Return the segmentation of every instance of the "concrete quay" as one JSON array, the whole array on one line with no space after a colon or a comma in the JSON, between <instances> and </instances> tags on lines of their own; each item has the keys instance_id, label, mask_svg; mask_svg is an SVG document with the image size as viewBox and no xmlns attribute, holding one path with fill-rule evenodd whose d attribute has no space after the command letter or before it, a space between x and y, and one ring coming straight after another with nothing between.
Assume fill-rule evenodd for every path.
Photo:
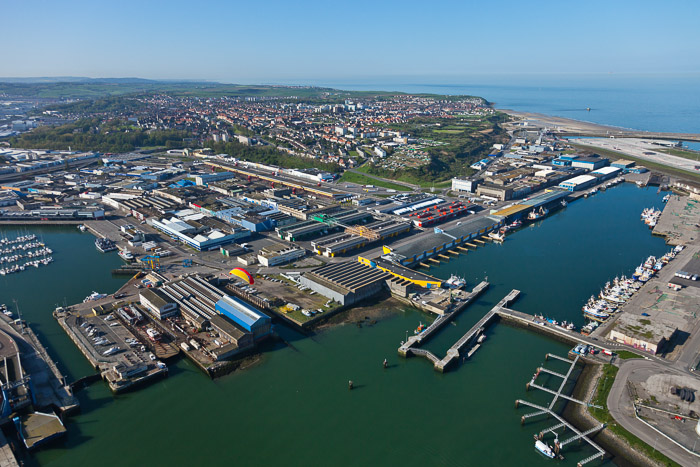
<instances>
[{"instance_id":1,"label":"concrete quay","mask_svg":"<svg viewBox=\"0 0 700 467\"><path fill-rule=\"evenodd\" d=\"M55 408L62 413L71 412L79 406L79 402L74 396L70 387L65 381L64 377L35 334L27 325L19 326L4 314L0 314L0 330L8 335L15 343L21 359L21 369L31 377L32 390L35 400L35 408Z\"/></svg>"},{"instance_id":2,"label":"concrete quay","mask_svg":"<svg viewBox=\"0 0 700 467\"><path fill-rule=\"evenodd\" d=\"M4 434L0 430L0 467L19 467L19 464L16 459L13 451Z\"/></svg>"},{"instance_id":3,"label":"concrete quay","mask_svg":"<svg viewBox=\"0 0 700 467\"><path fill-rule=\"evenodd\" d=\"M87 314L80 315L74 312L57 310L53 313L55 318L74 343L106 382L114 393L119 393L158 377L166 376L168 371L166 366L160 362L155 361L155 357L139 340L133 333L117 320L105 321L104 316L98 316ZM108 342L104 344L94 343L94 337L104 337ZM105 355L108 348L116 349L111 354Z\"/></svg>"},{"instance_id":4,"label":"concrete quay","mask_svg":"<svg viewBox=\"0 0 700 467\"><path fill-rule=\"evenodd\" d=\"M653 235L662 236L666 238L666 243L670 245L700 245L700 201L692 200L687 196L683 196L671 193L669 198L656 225L652 231Z\"/></svg>"},{"instance_id":5,"label":"concrete quay","mask_svg":"<svg viewBox=\"0 0 700 467\"><path fill-rule=\"evenodd\" d=\"M470 292L461 304L452 311L439 316L424 331L417 335L408 337L408 340L401 345L398 350L399 355L406 357L417 347L428 340L439 330L454 318L476 298L480 295L488 288L489 284L487 281L482 281ZM421 355L429 351L422 351Z\"/></svg>"},{"instance_id":6,"label":"concrete quay","mask_svg":"<svg viewBox=\"0 0 700 467\"><path fill-rule=\"evenodd\" d=\"M602 350L612 352L612 348L607 341L583 335L552 324L544 322L534 316L511 309L506 307L520 296L520 290L514 289L505 296L449 349L444 357L440 358L428 350L419 348L421 344L427 340L456 314L466 306L468 302L454 312L438 317L435 322L419 335L409 337L408 341L402 344L398 350L399 355L406 357L413 355L424 357L432 362L436 371L444 372L466 352L466 357L470 357L482 346L477 341L489 325L498 320L503 320L508 323L542 333L572 345L583 344L590 345ZM470 293L470 301L485 289L488 283L483 282Z\"/></svg>"},{"instance_id":7,"label":"concrete quay","mask_svg":"<svg viewBox=\"0 0 700 467\"><path fill-rule=\"evenodd\" d=\"M479 337L492 322L497 315L498 310L516 299L519 295L520 291L514 289L483 317L446 352L446 356L435 365L435 369L442 372L454 361L459 359L461 352L465 347L472 348ZM469 356L474 354L470 351Z\"/></svg>"}]
</instances>

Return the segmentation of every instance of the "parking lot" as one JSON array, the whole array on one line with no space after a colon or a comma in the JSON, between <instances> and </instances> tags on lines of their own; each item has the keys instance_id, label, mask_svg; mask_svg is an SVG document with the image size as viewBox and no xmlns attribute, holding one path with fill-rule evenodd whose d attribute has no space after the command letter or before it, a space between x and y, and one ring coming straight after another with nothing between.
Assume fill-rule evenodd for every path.
<instances>
[{"instance_id":1,"label":"parking lot","mask_svg":"<svg viewBox=\"0 0 700 467\"><path fill-rule=\"evenodd\" d=\"M102 367L110 367L119 363L131 366L152 361L151 352L121 323L110 315L102 316L84 315L69 318L66 322L74 329L76 337L80 339L95 361ZM71 318L75 319L74 323L69 322Z\"/></svg>"},{"instance_id":2,"label":"parking lot","mask_svg":"<svg viewBox=\"0 0 700 467\"><path fill-rule=\"evenodd\" d=\"M285 297L284 304L276 309L277 312L286 316L300 323L304 323L326 312L333 310L339 306L336 302L330 303L328 299L322 295L300 286L292 281L277 274L258 277L253 287L257 291L257 295L261 297L265 297L272 301L277 297ZM300 308L297 309L293 306L288 306L288 304L295 305ZM303 310L307 311L306 315Z\"/></svg>"}]
</instances>

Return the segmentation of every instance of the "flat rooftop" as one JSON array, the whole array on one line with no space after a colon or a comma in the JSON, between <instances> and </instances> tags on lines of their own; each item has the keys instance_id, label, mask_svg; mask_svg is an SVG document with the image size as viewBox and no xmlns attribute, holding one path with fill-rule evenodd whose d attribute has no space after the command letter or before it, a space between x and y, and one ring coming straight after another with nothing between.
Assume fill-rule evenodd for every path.
<instances>
[{"instance_id":1,"label":"flat rooftop","mask_svg":"<svg viewBox=\"0 0 700 467\"><path fill-rule=\"evenodd\" d=\"M37 412L20 417L21 435L28 450L31 449L41 443L66 433L66 429L60 420L56 415Z\"/></svg>"},{"instance_id":2,"label":"flat rooftop","mask_svg":"<svg viewBox=\"0 0 700 467\"><path fill-rule=\"evenodd\" d=\"M444 233L431 233L422 235L412 242L399 246L391 251L406 258L421 254L436 247L440 247L444 244L453 242L455 237L458 239L466 237L483 229L489 228L500 221L500 218L489 216L469 218L457 226L444 230Z\"/></svg>"},{"instance_id":3,"label":"flat rooftop","mask_svg":"<svg viewBox=\"0 0 700 467\"><path fill-rule=\"evenodd\" d=\"M565 198L571 194L566 191L557 190L553 190L534 197L528 198L520 202L521 204L534 207L538 207L551 202L559 200Z\"/></svg>"},{"instance_id":4,"label":"flat rooftop","mask_svg":"<svg viewBox=\"0 0 700 467\"><path fill-rule=\"evenodd\" d=\"M379 267L382 267L411 280L415 281L438 282L444 282L440 279L429 275L397 264L380 257L373 260Z\"/></svg>"},{"instance_id":5,"label":"flat rooftop","mask_svg":"<svg viewBox=\"0 0 700 467\"><path fill-rule=\"evenodd\" d=\"M378 281L382 281L387 279L391 276L382 270L375 268L371 268L363 264L356 261L349 261L349 262L330 264L313 270L305 274L305 277L338 292L343 293L354 292L361 288L372 284Z\"/></svg>"}]
</instances>

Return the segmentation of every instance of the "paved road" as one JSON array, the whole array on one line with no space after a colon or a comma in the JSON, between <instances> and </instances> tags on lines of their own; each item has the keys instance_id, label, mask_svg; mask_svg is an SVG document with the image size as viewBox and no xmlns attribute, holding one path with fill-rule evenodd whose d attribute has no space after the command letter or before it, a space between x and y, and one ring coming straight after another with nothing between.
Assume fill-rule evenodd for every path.
<instances>
[{"instance_id":1,"label":"paved road","mask_svg":"<svg viewBox=\"0 0 700 467\"><path fill-rule=\"evenodd\" d=\"M675 368L653 361L633 359L623 361L608 398L607 403L610 413L620 425L663 454L684 466L695 466L700 465L700 458L692 455L657 433L635 417L632 401L629 395L626 383L633 375L635 380L645 380L649 377L656 374L684 374Z\"/></svg>"}]
</instances>

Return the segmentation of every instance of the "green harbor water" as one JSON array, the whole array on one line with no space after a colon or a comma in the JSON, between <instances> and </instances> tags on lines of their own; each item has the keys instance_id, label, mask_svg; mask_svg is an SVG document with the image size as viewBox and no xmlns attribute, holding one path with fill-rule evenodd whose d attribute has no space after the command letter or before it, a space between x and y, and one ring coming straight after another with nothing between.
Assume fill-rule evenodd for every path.
<instances>
[{"instance_id":1,"label":"green harbor water","mask_svg":"<svg viewBox=\"0 0 700 467\"><path fill-rule=\"evenodd\" d=\"M525 392L525 385L548 352L565 355L569 347L541 335L500 324L490 327L485 345L470 360L445 374L436 373L426 359L397 357L397 346L420 323L433 318L414 309L396 309L392 317L371 326L341 325L308 338L278 325L277 330L292 346L277 345L266 349L259 365L212 381L184 359L173 365L168 378L131 393L114 397L101 381L78 393L82 409L67 420L68 435L65 441L34 453L28 460L29 465L349 465L552 465L534 450L532 434L554 423L550 420L520 425L520 417L529 409L513 407L518 397L546 404L550 397L536 391ZM430 273L444 278L454 272L467 278L469 289L487 276L492 287L426 347L441 354L513 287L524 292L513 308L582 324L581 307L587 298L616 275L629 274L649 255L660 255L668 250L662 239L653 237L638 217L644 207L663 205L655 189L624 185L576 202L540 222L510 235L502 245L491 244L432 269ZM110 276L110 269L121 263L116 254L100 254L93 246L94 238L74 228L25 228L39 235L54 251L55 262L47 267L0 278L0 301L9 304L17 298L23 317L31 324L70 379L91 373L90 366L50 315L57 303L76 303L93 291L114 292L124 281ZM572 465L593 452L585 445L571 444L564 450L566 460L556 465ZM547 366L555 370L564 368L563 363L548 361ZM10 236L17 230L3 227L0 233ZM539 377L552 388L559 382ZM346 386L351 378L356 386L352 392ZM383 358L389 359L389 369L382 369Z\"/></svg>"}]
</instances>

